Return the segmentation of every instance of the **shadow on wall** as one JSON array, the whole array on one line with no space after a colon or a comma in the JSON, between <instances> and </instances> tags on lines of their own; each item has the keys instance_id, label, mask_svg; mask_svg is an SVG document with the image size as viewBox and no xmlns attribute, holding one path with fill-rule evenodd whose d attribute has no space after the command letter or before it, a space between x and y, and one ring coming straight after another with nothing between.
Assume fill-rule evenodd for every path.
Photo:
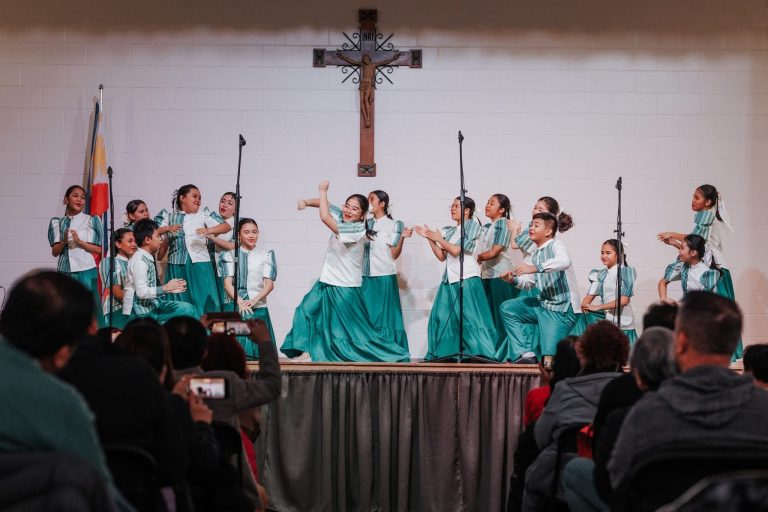
<instances>
[{"instance_id":1,"label":"shadow on wall","mask_svg":"<svg viewBox=\"0 0 768 512\"><path fill-rule=\"evenodd\" d=\"M423 29L481 34L493 29L510 30L510 36L527 37L546 36L545 32L585 33L589 36L582 41L584 47L592 46L596 37L626 37L627 29L647 29L654 32L667 32L671 43L680 38L679 30L695 31L698 37L710 39L718 32L747 28L759 28L759 22L748 9L755 2L735 1L724 3L721 7L704 5L696 1L671 2L662 0L639 2L632 0L604 1L540 0L468 2L464 0L390 0L384 5L360 5L359 1L339 0L327 2L304 0L278 3L261 0L233 0L221 3L209 0L132 0L91 0L52 2L48 0L31 0L24 2L14 2L3 7L3 23L11 29L67 28L91 34L108 34L118 40L120 31L151 33L207 27L212 30L263 31L319 27L333 31L349 29L356 26L356 10L361 7L378 9L382 29L389 31ZM454 35L446 34L446 40L454 39Z\"/></svg>"}]
</instances>

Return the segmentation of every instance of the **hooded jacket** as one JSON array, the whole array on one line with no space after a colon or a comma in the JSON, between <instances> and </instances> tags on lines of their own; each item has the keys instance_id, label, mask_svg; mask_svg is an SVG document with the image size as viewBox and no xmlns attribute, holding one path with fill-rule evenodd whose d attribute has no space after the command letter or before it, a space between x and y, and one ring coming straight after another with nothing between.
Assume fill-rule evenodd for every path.
<instances>
[{"instance_id":1,"label":"hooded jacket","mask_svg":"<svg viewBox=\"0 0 768 512\"><path fill-rule=\"evenodd\" d=\"M658 391L647 393L632 409L624 422L616 445L608 465L612 485L615 489L637 464L651 454L654 449L666 445L684 444L689 446L699 444L703 447L741 445L768 442L768 392L755 386L751 377L736 374L727 368L716 366L698 366L662 383Z\"/></svg>"}]
</instances>

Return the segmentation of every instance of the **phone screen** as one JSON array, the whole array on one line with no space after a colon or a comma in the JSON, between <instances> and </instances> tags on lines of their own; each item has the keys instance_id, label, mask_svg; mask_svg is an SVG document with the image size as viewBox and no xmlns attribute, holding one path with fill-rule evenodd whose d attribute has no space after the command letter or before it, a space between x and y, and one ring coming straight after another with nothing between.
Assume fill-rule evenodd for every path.
<instances>
[{"instance_id":1,"label":"phone screen","mask_svg":"<svg viewBox=\"0 0 768 512\"><path fill-rule=\"evenodd\" d=\"M190 391L203 398L208 399L220 399L227 398L227 380L223 377L211 377L207 378L203 377L192 377L189 382L189 387Z\"/></svg>"},{"instance_id":2,"label":"phone screen","mask_svg":"<svg viewBox=\"0 0 768 512\"><path fill-rule=\"evenodd\" d=\"M250 328L246 322L234 320L224 320L220 321L216 321L211 324L211 332L219 334L221 333L238 336L246 336L250 335Z\"/></svg>"}]
</instances>

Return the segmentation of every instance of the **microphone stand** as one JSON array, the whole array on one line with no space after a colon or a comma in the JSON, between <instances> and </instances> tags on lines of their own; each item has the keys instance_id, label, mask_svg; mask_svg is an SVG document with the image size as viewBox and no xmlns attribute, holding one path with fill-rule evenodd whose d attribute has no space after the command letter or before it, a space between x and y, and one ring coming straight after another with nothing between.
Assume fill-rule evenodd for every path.
<instances>
[{"instance_id":1,"label":"microphone stand","mask_svg":"<svg viewBox=\"0 0 768 512\"><path fill-rule=\"evenodd\" d=\"M463 143L464 137L460 130L458 134L459 149L460 191L459 198L460 206L459 273L459 288L458 292L459 310L459 329L458 352L450 355L444 356L430 360L432 362L455 361L457 363L469 362L482 363L495 363L496 361L480 355L465 354L464 335L464 257L465 221L464 217L465 207L465 179L463 167Z\"/></svg>"},{"instance_id":2,"label":"microphone stand","mask_svg":"<svg viewBox=\"0 0 768 512\"><path fill-rule=\"evenodd\" d=\"M235 192L235 208L233 233L234 249L234 254L233 261L234 267L233 271L234 311L239 313L238 301L239 295L238 286L239 254L239 231L240 209L240 186L241 166L243 146L247 144L241 133L239 136L238 149L239 153L237 174Z\"/></svg>"},{"instance_id":3,"label":"microphone stand","mask_svg":"<svg viewBox=\"0 0 768 512\"><path fill-rule=\"evenodd\" d=\"M621 328L621 289L622 279L621 279L624 256L622 239L624 236L622 225L622 177L618 177L615 187L618 192L617 226L615 231L618 249L617 250L617 273L615 309L615 322L617 327Z\"/></svg>"},{"instance_id":4,"label":"microphone stand","mask_svg":"<svg viewBox=\"0 0 768 512\"><path fill-rule=\"evenodd\" d=\"M116 249L114 237L114 207L113 184L113 170L110 165L107 170L109 193L109 227L108 231L109 249L109 277L108 281L109 291L109 327L111 332L113 325L113 312L114 298L113 294L114 280L115 253Z\"/></svg>"}]
</instances>

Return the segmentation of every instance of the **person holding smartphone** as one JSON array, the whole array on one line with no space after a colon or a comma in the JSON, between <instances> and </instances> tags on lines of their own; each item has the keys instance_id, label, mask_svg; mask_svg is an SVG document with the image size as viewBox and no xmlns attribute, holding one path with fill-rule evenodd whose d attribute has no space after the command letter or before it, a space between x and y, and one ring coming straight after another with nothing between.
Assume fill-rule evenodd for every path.
<instances>
[{"instance_id":1,"label":"person holding smartphone","mask_svg":"<svg viewBox=\"0 0 768 512\"><path fill-rule=\"evenodd\" d=\"M258 347L260 356L259 369L255 379L243 379L234 372L226 370L204 371L201 366L206 353L208 333L206 327L211 321L204 316L201 322L189 317L179 317L171 319L164 326L168 335L171 347L171 354L176 377L189 376L216 380L219 391L224 380L225 396L220 398L203 397L213 412L214 421L226 422L239 429L238 415L242 412L267 403L279 396L281 384L280 370L276 348L270 337L269 330L264 321L253 319L245 321L250 328L250 339ZM193 391L195 386L189 386Z\"/></svg>"}]
</instances>

